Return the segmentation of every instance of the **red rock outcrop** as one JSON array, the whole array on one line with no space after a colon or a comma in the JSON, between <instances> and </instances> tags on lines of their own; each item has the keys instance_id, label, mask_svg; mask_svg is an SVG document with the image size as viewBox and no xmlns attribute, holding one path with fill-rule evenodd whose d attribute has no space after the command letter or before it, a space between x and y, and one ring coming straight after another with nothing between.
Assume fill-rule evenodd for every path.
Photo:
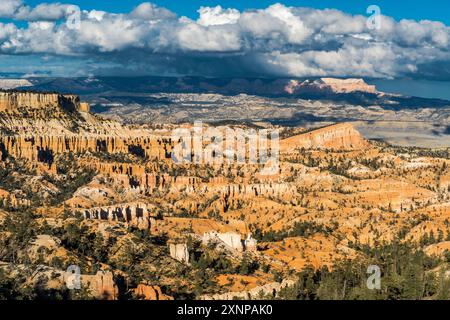
<instances>
[{"instance_id":1,"label":"red rock outcrop","mask_svg":"<svg viewBox=\"0 0 450 320\"><path fill-rule=\"evenodd\" d=\"M158 286L152 286L143 284L139 284L137 288L134 291L135 295L140 298L142 298L146 300L173 300L173 298L167 295L163 294L160 287Z\"/></svg>"}]
</instances>

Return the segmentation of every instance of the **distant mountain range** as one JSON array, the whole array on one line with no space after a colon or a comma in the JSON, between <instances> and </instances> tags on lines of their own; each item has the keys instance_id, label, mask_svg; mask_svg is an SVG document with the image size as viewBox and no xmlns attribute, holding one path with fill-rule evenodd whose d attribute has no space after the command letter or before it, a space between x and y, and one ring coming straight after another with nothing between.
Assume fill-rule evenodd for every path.
<instances>
[{"instance_id":1,"label":"distant mountain range","mask_svg":"<svg viewBox=\"0 0 450 320\"><path fill-rule=\"evenodd\" d=\"M275 79L253 78L215 78L193 77L148 77L114 77L60 78L31 78L26 80L30 83L21 87L21 81L13 80L0 80L0 86L11 88L11 83L17 83L17 88L29 89L41 91L55 91L63 93L72 93L84 96L100 95L113 92L133 94L154 93L212 93L226 95L232 95L245 94L265 97L288 98L294 98L332 101L354 105L369 106L377 105L389 110L414 109L428 107L439 107L450 106L450 102L446 100L423 98L384 93L376 90L375 86L367 84L363 79L338 79L328 78L306 79Z\"/></svg>"}]
</instances>

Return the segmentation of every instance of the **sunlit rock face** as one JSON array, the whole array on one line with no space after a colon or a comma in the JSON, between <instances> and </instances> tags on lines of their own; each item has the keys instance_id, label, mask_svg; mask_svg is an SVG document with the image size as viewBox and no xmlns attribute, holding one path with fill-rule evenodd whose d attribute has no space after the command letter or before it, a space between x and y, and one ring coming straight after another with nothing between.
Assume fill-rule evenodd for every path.
<instances>
[{"instance_id":1,"label":"sunlit rock face","mask_svg":"<svg viewBox=\"0 0 450 320\"><path fill-rule=\"evenodd\" d=\"M77 95L64 95L53 93L42 93L11 91L0 91L0 127L3 133L0 137L0 152L2 157L8 154L15 157L52 164L54 157L59 154L72 152L78 154L88 152L101 152L114 154L121 153L129 153L144 157L162 159L170 157L170 139L152 136L148 131L130 130L113 121L104 121L89 113L90 105L81 101Z\"/></svg>"},{"instance_id":2,"label":"sunlit rock face","mask_svg":"<svg viewBox=\"0 0 450 320\"><path fill-rule=\"evenodd\" d=\"M170 256L174 259L180 262L187 264L189 264L189 254L187 244L183 243L178 244L172 243L169 246Z\"/></svg>"},{"instance_id":3,"label":"sunlit rock face","mask_svg":"<svg viewBox=\"0 0 450 320\"><path fill-rule=\"evenodd\" d=\"M347 79L325 78L321 78L318 83L325 86L328 86L334 91L332 92L341 93L364 92L369 93L377 93L376 86L367 84L363 79Z\"/></svg>"},{"instance_id":4,"label":"sunlit rock face","mask_svg":"<svg viewBox=\"0 0 450 320\"><path fill-rule=\"evenodd\" d=\"M450 161L442 150L405 150L366 139L349 123L341 123L314 129L276 127L280 131L279 169L270 177L262 175L260 165L249 162L212 164L188 162L177 165L172 159L173 150L181 140L172 138L173 129L193 128L188 124L160 126L127 125L89 113L89 108L77 99L51 94L30 98L7 96L4 91L4 108L0 113L0 215L0 221L24 208L35 213L39 221L64 232L79 224L83 233L89 236L101 234L103 239L88 239L86 243L98 242L107 256L100 266L102 271L82 272L81 279L97 299L114 299L119 297L115 275L134 276L128 269L128 257L142 256L143 278L125 290L143 299L169 299L176 296L180 281L193 293L200 256L206 266L210 258L221 263L222 269L213 270L214 287L196 294L194 298L207 299L258 298L260 292L275 298L284 287L292 285L291 275L310 267L320 269L333 266L343 259L355 259L364 254L355 243L374 247L379 241L393 242L401 231L405 240L419 242L432 231L441 243L428 248L428 252L440 254L449 246L443 240L448 238L449 201ZM42 232L29 248L29 256L37 261L41 260L39 247L45 247L49 253L41 263L49 264L55 257L66 263L81 254L65 244L64 238L45 233L49 228L42 228ZM261 267L251 275L242 275L240 270L254 268L245 260L258 262ZM345 83L345 90L353 90L364 83ZM55 285L64 285L66 273L62 272ZM283 282L274 281L272 270L279 272ZM74 110L64 107L64 103L81 106ZM239 128L251 128L250 124L240 124ZM154 276L156 272L161 276L156 284ZM126 263L124 268L118 268L118 263ZM187 150L192 155L196 149Z\"/></svg>"},{"instance_id":5,"label":"sunlit rock face","mask_svg":"<svg viewBox=\"0 0 450 320\"><path fill-rule=\"evenodd\" d=\"M71 111L80 110L80 100L78 96L74 95L64 95L53 93L24 92L14 91L4 91L0 93L0 111L14 111L21 107L31 109L43 109L51 107L56 107ZM87 109L86 105L84 103L82 108Z\"/></svg>"},{"instance_id":6,"label":"sunlit rock face","mask_svg":"<svg viewBox=\"0 0 450 320\"><path fill-rule=\"evenodd\" d=\"M129 204L125 204L107 207L100 207L85 209L82 213L85 219L92 219L112 221L123 222L136 227L142 230L149 230L151 225L154 224L154 217L151 216L152 212L148 209L146 205L141 203L134 204L133 202Z\"/></svg>"},{"instance_id":7,"label":"sunlit rock face","mask_svg":"<svg viewBox=\"0 0 450 320\"><path fill-rule=\"evenodd\" d=\"M279 148L283 151L293 150L297 148L309 148L342 150L362 149L366 148L370 145L351 124L345 123L330 126L307 133L291 137L282 141Z\"/></svg>"},{"instance_id":8,"label":"sunlit rock face","mask_svg":"<svg viewBox=\"0 0 450 320\"><path fill-rule=\"evenodd\" d=\"M320 92L324 93L345 94L358 92L374 94L378 93L376 86L367 84L363 79L351 78L347 79L327 78L321 78L316 80L304 80L306 81L291 80L285 85L284 91L289 94L316 93Z\"/></svg>"}]
</instances>

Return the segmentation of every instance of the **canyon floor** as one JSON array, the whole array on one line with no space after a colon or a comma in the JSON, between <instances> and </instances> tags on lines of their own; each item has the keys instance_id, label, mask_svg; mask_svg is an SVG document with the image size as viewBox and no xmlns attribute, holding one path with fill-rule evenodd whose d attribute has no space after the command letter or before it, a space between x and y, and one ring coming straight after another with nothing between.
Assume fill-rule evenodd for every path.
<instances>
[{"instance_id":1,"label":"canyon floor","mask_svg":"<svg viewBox=\"0 0 450 320\"><path fill-rule=\"evenodd\" d=\"M124 124L89 112L76 96L48 96L36 93L20 96L13 92L7 92L0 105L0 299L257 299L420 299L449 298L448 268L450 243L450 147L445 141L431 149L411 145L395 146L384 141L368 139L356 129L362 127L356 123L328 123L320 128L290 127L257 121L228 124L234 130L275 129L280 130L279 165L275 173L264 175L261 164L235 161L218 163L175 163L172 156L180 142L172 136L175 129L193 130L189 124ZM380 290L371 290L366 286L367 268L370 264L379 266L383 275ZM204 124L204 129L226 130L224 123ZM402 136L404 140L412 141L411 136Z\"/></svg>"}]
</instances>

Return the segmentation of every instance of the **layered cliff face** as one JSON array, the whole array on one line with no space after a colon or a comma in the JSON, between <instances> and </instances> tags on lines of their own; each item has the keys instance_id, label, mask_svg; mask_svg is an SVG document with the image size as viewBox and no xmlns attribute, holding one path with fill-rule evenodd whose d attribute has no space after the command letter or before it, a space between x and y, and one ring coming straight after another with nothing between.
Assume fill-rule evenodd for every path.
<instances>
[{"instance_id":1,"label":"layered cliff face","mask_svg":"<svg viewBox=\"0 0 450 320\"><path fill-rule=\"evenodd\" d=\"M55 155L70 152L77 154L89 152L104 152L110 154L133 154L139 157L162 160L170 158L174 142L168 137L154 134L147 130L125 128L115 121L105 121L87 113L89 106L81 102L77 96L48 93L8 92L0 92L0 111L3 115L0 119L0 129L3 133L0 137L0 142L2 157L8 154L12 156L51 164ZM338 124L286 139L281 142L281 151L287 151L296 148L352 149L366 148L368 144L350 124Z\"/></svg>"},{"instance_id":2,"label":"layered cliff face","mask_svg":"<svg viewBox=\"0 0 450 320\"><path fill-rule=\"evenodd\" d=\"M89 152L101 152L114 154L121 153L126 154L130 153L142 157L164 159L170 155L170 141L161 137L156 137L147 131L128 129L113 121L106 121L88 113L90 104L80 102L79 96L48 93L8 92L0 92L0 133L0 151L3 158L7 155L50 164L56 155L71 152L77 154Z\"/></svg>"},{"instance_id":3,"label":"layered cliff face","mask_svg":"<svg viewBox=\"0 0 450 320\"><path fill-rule=\"evenodd\" d=\"M23 136L0 136L1 152L14 157L27 159L31 161L37 161L45 163L51 163L56 155L71 152L75 154L82 154L88 152L102 152L112 154L134 154L138 156L154 159L163 159L170 158L171 145L162 139L155 137L113 137L105 135L71 135L41 135L35 136L31 135Z\"/></svg>"},{"instance_id":4,"label":"layered cliff face","mask_svg":"<svg viewBox=\"0 0 450 320\"><path fill-rule=\"evenodd\" d=\"M352 125L348 123L343 123L330 126L295 136L289 138L281 141L280 146L280 151L285 152L293 151L294 149L303 148L307 149L311 148L316 149L320 149L347 150L368 148L370 145Z\"/></svg>"},{"instance_id":5,"label":"layered cliff face","mask_svg":"<svg viewBox=\"0 0 450 320\"><path fill-rule=\"evenodd\" d=\"M56 107L71 111L80 110L80 100L78 96L74 95L64 95L53 93L26 92L14 91L0 91L0 111L15 111L22 107L22 108L33 109L43 109L51 107ZM84 109L87 106L83 105Z\"/></svg>"}]
</instances>

